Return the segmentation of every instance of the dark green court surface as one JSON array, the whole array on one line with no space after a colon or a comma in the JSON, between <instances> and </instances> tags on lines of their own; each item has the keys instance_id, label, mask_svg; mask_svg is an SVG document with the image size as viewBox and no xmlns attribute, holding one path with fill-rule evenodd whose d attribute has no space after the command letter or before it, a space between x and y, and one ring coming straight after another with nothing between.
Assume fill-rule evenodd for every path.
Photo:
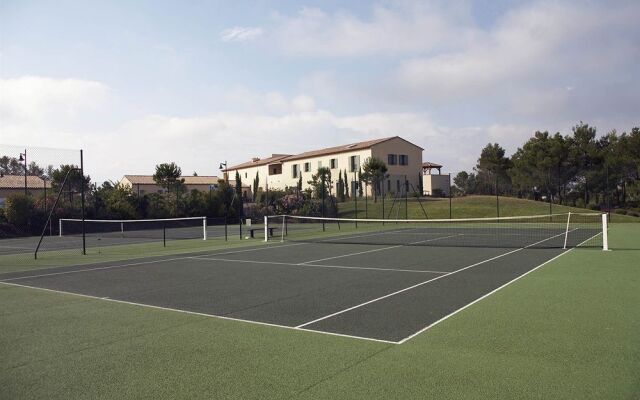
<instances>
[{"instance_id":1,"label":"dark green court surface","mask_svg":"<svg viewBox=\"0 0 640 400\"><path fill-rule=\"evenodd\" d=\"M246 321L396 343L401 343L471 303L528 272L562 253L562 249L532 248L482 248L391 246L334 243L287 243L270 246L123 262L55 268L36 271L17 272L0 275L0 281L11 284L85 295L107 300L126 302Z\"/></svg>"}]
</instances>

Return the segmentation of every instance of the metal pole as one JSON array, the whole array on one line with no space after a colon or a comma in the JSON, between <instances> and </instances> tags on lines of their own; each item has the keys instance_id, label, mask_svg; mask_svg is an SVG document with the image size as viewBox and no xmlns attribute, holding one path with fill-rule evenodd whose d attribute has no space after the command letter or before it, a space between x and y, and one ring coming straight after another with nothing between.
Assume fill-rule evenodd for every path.
<instances>
[{"instance_id":1,"label":"metal pole","mask_svg":"<svg viewBox=\"0 0 640 400\"><path fill-rule=\"evenodd\" d=\"M382 179L381 196L382 194L382 214L383 224L384 226L385 206L385 200L384 181L384 176Z\"/></svg>"},{"instance_id":2,"label":"metal pole","mask_svg":"<svg viewBox=\"0 0 640 400\"><path fill-rule=\"evenodd\" d=\"M496 187L495 185L496 191L496 207L497 215L498 219L500 217L499 208L499 199L498 182L498 175L496 172Z\"/></svg>"},{"instance_id":3,"label":"metal pole","mask_svg":"<svg viewBox=\"0 0 640 400\"><path fill-rule=\"evenodd\" d=\"M605 188L605 195L607 199L606 201L607 205L607 218L610 218L610 208L611 210L610 202L609 181L609 167L607 162L605 170L606 177Z\"/></svg>"},{"instance_id":4,"label":"metal pole","mask_svg":"<svg viewBox=\"0 0 640 400\"><path fill-rule=\"evenodd\" d=\"M368 219L368 182L365 182L365 219Z\"/></svg>"},{"instance_id":5,"label":"metal pole","mask_svg":"<svg viewBox=\"0 0 640 400\"><path fill-rule=\"evenodd\" d=\"M37 259L37 255L43 239L44 235L46 231L47 224L50 224L52 215L58 203L63 192L64 187L70 174L75 168L70 168L67 172L62 182L59 193L54 202L50 211L49 210L49 215L42 232L38 243L34 252L34 259ZM59 236L62 236L62 221L63 220L59 219Z\"/></svg>"},{"instance_id":6,"label":"metal pole","mask_svg":"<svg viewBox=\"0 0 640 400\"><path fill-rule=\"evenodd\" d=\"M325 177L323 174L322 178L322 182L321 186L322 192L321 198L322 196L321 214L324 219L325 215ZM325 230L325 221L323 218L322 223L323 233Z\"/></svg>"},{"instance_id":7,"label":"metal pole","mask_svg":"<svg viewBox=\"0 0 640 400\"><path fill-rule=\"evenodd\" d=\"M353 185L352 186L352 194L354 198L355 206L355 217L357 220L358 216L358 204L357 200L359 187L357 179L356 172L354 169L354 180L355 184ZM355 226L357 229L358 224L356 219Z\"/></svg>"},{"instance_id":8,"label":"metal pole","mask_svg":"<svg viewBox=\"0 0 640 400\"><path fill-rule=\"evenodd\" d=\"M81 183L80 181L81 187L81 203L82 225L82 254L86 256L86 242L85 219L85 183L84 179L83 158L83 150L80 150L80 161Z\"/></svg>"},{"instance_id":9,"label":"metal pole","mask_svg":"<svg viewBox=\"0 0 640 400\"><path fill-rule=\"evenodd\" d=\"M452 199L451 180L451 173L449 173L448 176L449 197L449 219L452 219Z\"/></svg>"},{"instance_id":10,"label":"metal pole","mask_svg":"<svg viewBox=\"0 0 640 400\"><path fill-rule=\"evenodd\" d=\"M405 219L408 219L408 181L406 175L404 176L405 180L405 194Z\"/></svg>"},{"instance_id":11,"label":"metal pole","mask_svg":"<svg viewBox=\"0 0 640 400\"><path fill-rule=\"evenodd\" d=\"M24 153L24 187L25 195L29 194L28 193L27 188L27 151L25 148Z\"/></svg>"}]
</instances>

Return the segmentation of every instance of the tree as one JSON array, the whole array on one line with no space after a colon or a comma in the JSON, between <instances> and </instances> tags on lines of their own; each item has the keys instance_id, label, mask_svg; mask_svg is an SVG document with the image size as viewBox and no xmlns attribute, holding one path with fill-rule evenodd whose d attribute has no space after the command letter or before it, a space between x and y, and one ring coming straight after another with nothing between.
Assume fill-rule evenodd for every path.
<instances>
[{"instance_id":1,"label":"tree","mask_svg":"<svg viewBox=\"0 0 640 400\"><path fill-rule=\"evenodd\" d=\"M182 174L181 168L177 166L174 162L169 163L164 163L157 165L153 178L156 183L169 191L173 187L175 191L175 214L177 217L180 200L180 189L184 182L184 178L180 178Z\"/></svg>"},{"instance_id":2,"label":"tree","mask_svg":"<svg viewBox=\"0 0 640 400\"><path fill-rule=\"evenodd\" d=\"M552 136L547 132L538 132L513 154L511 159L512 163L510 174L514 188L520 196L537 198L540 193L561 198L562 193L573 176L574 171L568 160L568 147L565 139L559 132Z\"/></svg>"},{"instance_id":3,"label":"tree","mask_svg":"<svg viewBox=\"0 0 640 400\"><path fill-rule=\"evenodd\" d=\"M471 194L475 193L475 187L476 181L475 174L471 173L471 174L465 171L461 171L453 178L453 182L455 186L459 189L462 194Z\"/></svg>"},{"instance_id":4,"label":"tree","mask_svg":"<svg viewBox=\"0 0 640 400\"><path fill-rule=\"evenodd\" d=\"M238 171L236 169L235 180L235 193L238 199L242 197L242 182L241 177Z\"/></svg>"},{"instance_id":5,"label":"tree","mask_svg":"<svg viewBox=\"0 0 640 400\"><path fill-rule=\"evenodd\" d=\"M259 183L260 182L259 175L259 171L257 171L253 183L253 201L255 202L257 198Z\"/></svg>"},{"instance_id":6,"label":"tree","mask_svg":"<svg viewBox=\"0 0 640 400\"><path fill-rule=\"evenodd\" d=\"M303 183L302 174L300 173L298 182L297 187L297 188L299 192L302 191L302 187Z\"/></svg>"},{"instance_id":7,"label":"tree","mask_svg":"<svg viewBox=\"0 0 640 400\"><path fill-rule=\"evenodd\" d=\"M381 159L374 157L370 157L365 160L363 167L363 172L361 175L363 181L371 185L374 190L374 201L377 201L377 196L380 192L380 184L385 177L388 170L387 165Z\"/></svg>"},{"instance_id":8,"label":"tree","mask_svg":"<svg viewBox=\"0 0 640 400\"><path fill-rule=\"evenodd\" d=\"M349 198L349 186L348 182L349 182L346 169L344 169L344 175L345 193L345 197Z\"/></svg>"},{"instance_id":9,"label":"tree","mask_svg":"<svg viewBox=\"0 0 640 400\"><path fill-rule=\"evenodd\" d=\"M322 189L324 188L324 196L328 195L331 196L333 183L331 175L331 170L326 167L321 167L317 170L316 174L312 174L312 178L307 182L312 188L314 197L319 199L323 197L323 193Z\"/></svg>"},{"instance_id":10,"label":"tree","mask_svg":"<svg viewBox=\"0 0 640 400\"><path fill-rule=\"evenodd\" d=\"M364 189L362 183L362 170L360 166L359 165L358 176L358 193L359 197L363 197L364 192L363 191Z\"/></svg>"},{"instance_id":11,"label":"tree","mask_svg":"<svg viewBox=\"0 0 640 400\"><path fill-rule=\"evenodd\" d=\"M573 136L568 138L569 150L569 162L576 168L574 180L578 190L584 192L584 206L588 205L590 200L589 193L589 186L591 182L595 177L596 170L595 166L600 162L598 155L597 146L595 139L597 133L595 127L591 127L587 124L581 122L572 128Z\"/></svg>"},{"instance_id":12,"label":"tree","mask_svg":"<svg viewBox=\"0 0 640 400\"><path fill-rule=\"evenodd\" d=\"M25 233L29 231L29 223L33 209L33 200L31 196L20 193L15 193L7 196L5 214L8 222L21 231Z\"/></svg>"},{"instance_id":13,"label":"tree","mask_svg":"<svg viewBox=\"0 0 640 400\"><path fill-rule=\"evenodd\" d=\"M163 163L155 166L155 172L153 176L153 180L160 186L168 190L172 187L176 189L178 185L184 183L184 179L180 179L182 173L181 168L177 166L174 162L169 163Z\"/></svg>"},{"instance_id":14,"label":"tree","mask_svg":"<svg viewBox=\"0 0 640 400\"><path fill-rule=\"evenodd\" d=\"M476 172L480 193L487 194L495 194L498 189L495 183L499 182L503 192L510 187L511 180L508 173L511 167L511 162L509 158L505 156L505 151L498 143L488 143L482 150L476 166L474 169Z\"/></svg>"},{"instance_id":15,"label":"tree","mask_svg":"<svg viewBox=\"0 0 640 400\"><path fill-rule=\"evenodd\" d=\"M337 185L337 197L343 202L345 201L344 182L342 177L342 173L339 171Z\"/></svg>"}]
</instances>

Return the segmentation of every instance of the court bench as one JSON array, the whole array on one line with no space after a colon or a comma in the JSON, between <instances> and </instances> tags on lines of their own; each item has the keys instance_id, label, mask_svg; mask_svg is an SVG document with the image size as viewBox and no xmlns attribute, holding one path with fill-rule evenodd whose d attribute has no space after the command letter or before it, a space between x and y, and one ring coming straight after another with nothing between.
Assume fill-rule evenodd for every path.
<instances>
[{"instance_id":1,"label":"court bench","mask_svg":"<svg viewBox=\"0 0 640 400\"><path fill-rule=\"evenodd\" d=\"M265 229L263 228L250 228L249 230L251 239L252 238L255 238L255 231L262 231ZM275 227L269 227L267 228L269 231L269 236L272 237L274 236L274 231L279 228Z\"/></svg>"}]
</instances>

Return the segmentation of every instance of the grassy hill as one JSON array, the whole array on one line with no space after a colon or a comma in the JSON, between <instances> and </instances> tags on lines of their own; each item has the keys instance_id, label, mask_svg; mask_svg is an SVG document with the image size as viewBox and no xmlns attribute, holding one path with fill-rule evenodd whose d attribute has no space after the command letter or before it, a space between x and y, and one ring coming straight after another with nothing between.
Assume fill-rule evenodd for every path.
<instances>
[{"instance_id":1,"label":"grassy hill","mask_svg":"<svg viewBox=\"0 0 640 400\"><path fill-rule=\"evenodd\" d=\"M495 196L489 196L473 195L475 196L456 197L451 200L451 218L493 217L497 216ZM499 204L500 216L539 215L549 214L550 210L549 203L538 201L508 197L499 197ZM425 212L428 219L441 218L449 218L449 199L422 198L419 203L415 198L408 200L408 218L425 218ZM354 201L348 201L338 204L339 216L347 218L382 218L382 201L380 197L375 204L372 198L369 198L365 208L365 199L358 199L357 210L357 216L355 211L356 205ZM384 218L405 218L406 210L404 198L393 203L393 199L387 198L384 203ZM586 209L553 204L551 208L553 213L579 212L597 212ZM640 218L624 215L612 214L611 222L640 222Z\"/></svg>"}]
</instances>

